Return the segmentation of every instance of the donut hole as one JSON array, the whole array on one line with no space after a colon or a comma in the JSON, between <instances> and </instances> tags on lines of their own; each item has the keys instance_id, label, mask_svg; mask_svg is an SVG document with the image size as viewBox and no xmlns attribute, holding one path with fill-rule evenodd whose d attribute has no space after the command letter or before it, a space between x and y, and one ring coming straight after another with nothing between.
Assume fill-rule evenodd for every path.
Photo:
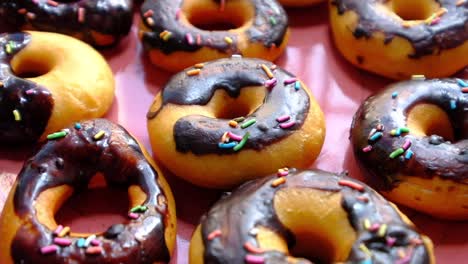
<instances>
[{"instance_id":1,"label":"donut hole","mask_svg":"<svg viewBox=\"0 0 468 264\"><path fill-rule=\"evenodd\" d=\"M446 140L452 141L455 140L454 130L450 119L446 112L438 106L433 104L418 104L411 108L407 114L407 125L410 130L410 133L414 135L424 137L426 136L437 135L442 137Z\"/></svg>"},{"instance_id":2,"label":"donut hole","mask_svg":"<svg viewBox=\"0 0 468 264\"><path fill-rule=\"evenodd\" d=\"M193 0L184 2L182 10L188 23L199 29L209 31L226 31L243 27L243 26L253 19L254 15L254 9L251 3L248 1L243 0L239 1L225 1L224 10L221 9L221 5L215 1L209 0Z\"/></svg>"},{"instance_id":3,"label":"donut hole","mask_svg":"<svg viewBox=\"0 0 468 264\"><path fill-rule=\"evenodd\" d=\"M51 71L53 67L53 63L50 58L46 58L41 56L37 57L33 56L26 56L21 59L16 59L18 60L13 59L11 63L12 70L15 75L21 78L33 78L41 76L46 74Z\"/></svg>"},{"instance_id":4,"label":"donut hole","mask_svg":"<svg viewBox=\"0 0 468 264\"><path fill-rule=\"evenodd\" d=\"M440 6L436 1L432 0L391 0L387 4L391 6L392 11L401 18L408 21L415 20L424 20L428 18L438 10Z\"/></svg>"},{"instance_id":5,"label":"donut hole","mask_svg":"<svg viewBox=\"0 0 468 264\"><path fill-rule=\"evenodd\" d=\"M266 89L263 87L250 87L247 89L242 89L238 97L232 97L224 90L217 90L207 106L211 108L215 118L224 119L231 119L239 117L243 117L247 116L251 114L259 107L263 104L266 93Z\"/></svg>"}]
</instances>

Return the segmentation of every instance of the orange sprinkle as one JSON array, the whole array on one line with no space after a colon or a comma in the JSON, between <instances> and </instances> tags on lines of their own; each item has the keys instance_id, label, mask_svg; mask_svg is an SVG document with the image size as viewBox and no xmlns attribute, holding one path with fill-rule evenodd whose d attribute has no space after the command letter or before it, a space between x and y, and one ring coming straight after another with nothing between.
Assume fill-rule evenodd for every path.
<instances>
[{"instance_id":1,"label":"orange sprinkle","mask_svg":"<svg viewBox=\"0 0 468 264\"><path fill-rule=\"evenodd\" d=\"M221 230L217 229L213 231L207 236L208 241L209 240L212 240L217 237L221 236L222 234Z\"/></svg>"},{"instance_id":2,"label":"orange sprinkle","mask_svg":"<svg viewBox=\"0 0 468 264\"><path fill-rule=\"evenodd\" d=\"M192 76L199 75L201 71L200 69L192 69L194 70L190 70L186 72L188 76Z\"/></svg>"},{"instance_id":3,"label":"orange sprinkle","mask_svg":"<svg viewBox=\"0 0 468 264\"><path fill-rule=\"evenodd\" d=\"M250 252L251 253L258 254L260 254L264 253L264 250L255 246L248 242L247 241L244 245L244 248Z\"/></svg>"},{"instance_id":4,"label":"orange sprinkle","mask_svg":"<svg viewBox=\"0 0 468 264\"><path fill-rule=\"evenodd\" d=\"M17 11L19 14L23 14L23 15L27 13L27 10L24 8L22 8Z\"/></svg>"},{"instance_id":5,"label":"orange sprinkle","mask_svg":"<svg viewBox=\"0 0 468 264\"><path fill-rule=\"evenodd\" d=\"M271 68L269 68L264 64L261 65L261 66L264 71L271 80L274 76L270 69Z\"/></svg>"},{"instance_id":6,"label":"orange sprinkle","mask_svg":"<svg viewBox=\"0 0 468 264\"><path fill-rule=\"evenodd\" d=\"M204 63L198 63L194 65L194 67L199 69L204 68Z\"/></svg>"},{"instance_id":7,"label":"orange sprinkle","mask_svg":"<svg viewBox=\"0 0 468 264\"><path fill-rule=\"evenodd\" d=\"M85 9L82 7L81 6L78 10L78 22L83 23L85 22Z\"/></svg>"},{"instance_id":8,"label":"orange sprinkle","mask_svg":"<svg viewBox=\"0 0 468 264\"><path fill-rule=\"evenodd\" d=\"M232 120L230 121L229 122L229 126L232 126L230 127L236 128L238 124L239 123L233 120Z\"/></svg>"},{"instance_id":9,"label":"orange sprinkle","mask_svg":"<svg viewBox=\"0 0 468 264\"><path fill-rule=\"evenodd\" d=\"M285 183L286 182L286 178L284 177L280 177L282 178L279 178L273 181L271 184L272 187L276 187L280 185Z\"/></svg>"},{"instance_id":10,"label":"orange sprinkle","mask_svg":"<svg viewBox=\"0 0 468 264\"><path fill-rule=\"evenodd\" d=\"M364 186L361 185L355 182L346 180L340 180L338 183L339 185L349 187L353 189L357 190L361 192L364 191Z\"/></svg>"},{"instance_id":11,"label":"orange sprinkle","mask_svg":"<svg viewBox=\"0 0 468 264\"><path fill-rule=\"evenodd\" d=\"M155 23L153 19L151 17L147 17L149 18L146 18L146 21L148 25L153 26L154 26L154 22Z\"/></svg>"}]
</instances>

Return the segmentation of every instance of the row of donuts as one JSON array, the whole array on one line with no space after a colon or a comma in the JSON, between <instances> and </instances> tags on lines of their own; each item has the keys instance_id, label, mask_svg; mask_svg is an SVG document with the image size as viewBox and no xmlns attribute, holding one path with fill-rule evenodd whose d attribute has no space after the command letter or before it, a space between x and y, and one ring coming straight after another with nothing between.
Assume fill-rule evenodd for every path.
<instances>
[{"instance_id":1,"label":"row of donuts","mask_svg":"<svg viewBox=\"0 0 468 264\"><path fill-rule=\"evenodd\" d=\"M465 55L468 51L468 30L466 26L468 22L468 0L418 1L394 0L389 1L359 0L329 0L330 24L336 46L346 59L358 67L394 79L406 80L417 73L432 78L447 77L464 68L468 64L468 60ZM222 0L147 0L142 4L140 13L141 21L138 34L152 62L159 67L174 72L205 61L228 57L235 54L274 61L284 50L289 40L288 16L278 1L252 0L226 1ZM128 34L132 23L132 12L133 2L129 0L122 1L104 0L97 1L59 2L48 0L8 0L0 3L0 21L10 24L16 29L23 28L37 30L53 31L71 35L97 46L107 46L115 44L119 39ZM204 25L222 23L233 24L228 30L204 30ZM313 4L314 0L286 0L282 2L291 6Z\"/></svg>"}]
</instances>

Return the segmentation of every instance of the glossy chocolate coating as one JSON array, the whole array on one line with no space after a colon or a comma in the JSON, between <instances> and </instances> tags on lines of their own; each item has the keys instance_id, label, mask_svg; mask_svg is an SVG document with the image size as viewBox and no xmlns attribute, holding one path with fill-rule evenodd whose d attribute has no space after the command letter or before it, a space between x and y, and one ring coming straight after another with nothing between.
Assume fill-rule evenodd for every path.
<instances>
[{"instance_id":1,"label":"glossy chocolate coating","mask_svg":"<svg viewBox=\"0 0 468 264\"><path fill-rule=\"evenodd\" d=\"M433 25L423 23L406 28L402 26L401 22L393 18L376 8L376 4L385 4L386 0L332 0L332 5L336 6L339 14L341 15L349 11L353 11L357 13L359 20L357 26L353 29L353 33L356 38L370 38L374 32L382 32L385 36L385 42L390 43L395 36L401 37L409 41L414 49L414 53L407 55L411 58L419 58L426 55L437 54L441 50L455 48L465 43L468 39L468 1L457 7L458 0L437 0L441 8L445 8L449 11L442 16L439 22Z\"/></svg>"},{"instance_id":2,"label":"glossy chocolate coating","mask_svg":"<svg viewBox=\"0 0 468 264\"><path fill-rule=\"evenodd\" d=\"M88 0L70 1L69 3L59 2L57 6L51 5L45 0L8 0L0 5L0 10L3 6L3 12L0 12L0 21L8 21L18 27L24 26L29 29L53 32L74 36L83 35L79 38L93 45L100 45L96 41L96 39L92 32L96 32L106 35L111 35L115 38L115 42L129 33L132 22L132 16L133 0ZM79 21L79 9L84 10L83 20ZM17 13L22 9L26 11L21 14Z\"/></svg>"},{"instance_id":3,"label":"glossy chocolate coating","mask_svg":"<svg viewBox=\"0 0 468 264\"><path fill-rule=\"evenodd\" d=\"M310 107L309 96L304 89L295 90L294 84L285 85L283 81L295 77L281 68L276 68L273 73L278 83L271 89L269 89L262 105L246 118L246 121L255 118L257 123L244 129L239 126L235 128L229 127L229 119L211 118L195 114L183 117L177 121L174 127L174 138L178 151L185 152L191 151L196 154L205 154L209 153L228 154L236 153L231 149L222 149L217 146L223 134L228 131L241 136L249 132L250 136L244 148L259 150L291 134L300 129L306 118ZM229 58L206 63L198 76L187 76L185 71L175 75L164 88L162 92L163 107L168 104L185 105L207 105L217 89L223 89L233 98L238 97L242 89L249 86L263 86L266 80L270 80L261 67L262 63L268 67L274 66L271 62L255 59ZM276 118L287 114L291 117L289 121L297 122L293 127L286 129L280 128ZM159 114L160 110L148 113L148 119L153 118Z\"/></svg>"},{"instance_id":4,"label":"glossy chocolate coating","mask_svg":"<svg viewBox=\"0 0 468 264\"><path fill-rule=\"evenodd\" d=\"M11 254L15 263L49 264L54 263L140 263L169 262L169 252L165 242L164 233L168 218L167 205L157 201L166 201L164 192L157 183L158 174L145 157L140 147L135 139L131 137L125 129L104 119L97 119L82 123L82 129L71 128L67 129L68 135L64 138L49 141L31 158L24 165L18 177L13 202L15 213L25 222L18 231L11 246ZM45 255L40 254L40 248L52 244L54 230L50 230L39 222L36 216L34 204L39 195L47 189L64 185L71 186L75 192L86 190L90 180L98 172L103 173L108 186L122 187L126 188L132 185L139 186L148 197L142 204L148 207L147 211L140 214L139 218L124 223L124 229L114 238L105 238L103 234L96 237L101 243L103 250L102 254L90 255L76 245L77 237L66 236L74 243L67 247L60 247L57 253ZM99 141L93 137L100 131L104 131L105 135Z\"/></svg>"},{"instance_id":5,"label":"glossy chocolate coating","mask_svg":"<svg viewBox=\"0 0 468 264\"><path fill-rule=\"evenodd\" d=\"M180 22L177 17L178 10L183 6L183 0L146 0L141 7L141 15L144 25L152 31L143 33L142 39L145 49L150 50L156 48L167 54L178 51L194 52L203 47L208 47L224 53L233 54L240 54L238 47L238 35L227 31L211 31L199 29L191 25L186 25ZM252 26L248 28L246 32L250 42L255 43L262 43L269 49L272 45L281 46L288 28L288 21L287 14L279 3L275 0L249 0L255 11ZM160 37L160 33L166 30L171 32L172 36L167 42ZM155 22L151 26L143 15L149 10L153 10L153 14L149 17ZM189 33L194 39L193 43L189 43L186 37ZM224 37L230 37L233 41L232 45L226 42ZM221 5L221 0L212 0L220 5ZM197 44L197 36L200 36L201 41ZM275 23L270 22L273 18Z\"/></svg>"},{"instance_id":6,"label":"glossy chocolate coating","mask_svg":"<svg viewBox=\"0 0 468 264\"><path fill-rule=\"evenodd\" d=\"M405 180L398 176L406 175L431 178L436 176L464 184L468 178L468 94L462 92L462 88L458 85L456 80L451 79L416 80L401 82L390 86L382 92L368 98L361 106L355 115L351 130L351 139L357 159L360 163L369 173L369 180L377 189L388 190L397 186L400 180ZM441 108L448 116L453 128L455 142L449 142L435 135L429 135L425 137L421 137L404 132L401 136L390 136L390 130L402 127L407 127L407 116L413 107L421 103L432 104ZM402 146L407 139L412 142L410 149L415 154L411 159L405 160L404 155L393 159L389 157L391 153ZM386 127L382 137L374 143L368 140L369 134L379 123ZM372 144L372 150L366 153L361 149ZM452 109L451 102L455 102L456 108ZM396 98L392 98L392 94L398 94Z\"/></svg>"},{"instance_id":7,"label":"glossy chocolate coating","mask_svg":"<svg viewBox=\"0 0 468 264\"><path fill-rule=\"evenodd\" d=\"M295 236L279 220L275 212L274 197L280 190L309 188L331 193L341 192L342 197L341 203L335 206L342 206L347 213L350 224L356 232L356 240L345 263L361 263L369 257L359 248L362 243L372 252L371 263L396 263L400 258L398 253L400 249L411 253L408 263L429 263L428 249L418 241L423 240L412 226L407 225L393 207L383 198L370 188L359 182L343 175L338 175L321 171L300 171L290 170L285 183L274 188L271 184L277 179L276 175L249 182L241 186L229 196L218 201L202 219L201 229L204 246L204 263L243 263L247 254L254 254L248 251L242 246L247 242L258 247L257 241L253 231L257 227L265 227L284 237L291 249L295 244ZM290 263L278 257L279 252L267 251L265 253L256 255L265 257L265 263ZM387 230L384 236L380 236L377 231L365 228L363 223L367 218L371 224L387 225ZM364 187L363 192L338 184L342 180L351 181ZM207 238L210 233L218 229L222 231L221 235L211 240ZM320 229L320 226L314 226L314 219L310 219L310 230ZM395 240L392 245L387 244L388 239Z\"/></svg>"},{"instance_id":8,"label":"glossy chocolate coating","mask_svg":"<svg viewBox=\"0 0 468 264\"><path fill-rule=\"evenodd\" d=\"M15 33L13 34L4 34L0 35L0 82L4 84L0 86L0 125L0 140L1 144L8 144L29 143L37 141L44 131L51 115L54 103L51 93L46 88L25 79L15 76L11 67L10 62L13 57L30 43L32 37L27 33ZM14 110L18 110L21 120L16 121L13 113Z\"/></svg>"}]
</instances>

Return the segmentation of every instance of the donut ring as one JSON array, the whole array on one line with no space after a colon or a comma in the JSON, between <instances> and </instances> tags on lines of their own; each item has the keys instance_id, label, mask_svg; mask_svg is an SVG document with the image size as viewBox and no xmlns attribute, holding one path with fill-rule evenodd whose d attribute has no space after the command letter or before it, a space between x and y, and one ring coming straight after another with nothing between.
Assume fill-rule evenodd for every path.
<instances>
[{"instance_id":1,"label":"donut ring","mask_svg":"<svg viewBox=\"0 0 468 264\"><path fill-rule=\"evenodd\" d=\"M100 117L105 114L113 102L114 90L114 81L112 71L102 56L89 46L73 38L63 35L53 33L33 32L23 32L25 33L5 34L0 35L0 108L0 112L5 114L0 115L0 142L10 144L35 142L39 139L43 140L47 135L60 129L76 121L88 118ZM37 74L37 77L23 78L18 76L32 73Z\"/></svg>"},{"instance_id":2,"label":"donut ring","mask_svg":"<svg viewBox=\"0 0 468 264\"><path fill-rule=\"evenodd\" d=\"M142 20L140 33L140 37L152 63L164 69L175 72L179 71L198 63L228 57L234 54L240 54L244 56L264 59L273 61L282 53L288 41L289 36L288 19L284 10L276 0L242 0L236 1L214 0L146 0L142 6L141 11ZM194 24L222 23L223 21L234 25L235 29L216 31L199 29Z\"/></svg>"},{"instance_id":3,"label":"donut ring","mask_svg":"<svg viewBox=\"0 0 468 264\"><path fill-rule=\"evenodd\" d=\"M360 68L394 79L409 79L412 75L421 74L432 78L450 76L468 65L468 37L468 1L462 0L421 1L393 0L388 1L380 0L330 0L330 14L331 24L336 46L348 61Z\"/></svg>"},{"instance_id":4,"label":"donut ring","mask_svg":"<svg viewBox=\"0 0 468 264\"><path fill-rule=\"evenodd\" d=\"M236 190L229 196L218 201L202 219L191 240L189 258L189 264L216 263L313 263L306 259L300 259L290 256L290 250L314 261L318 259L320 263L435 263L432 244L429 238L418 233L412 223L392 204L387 201L369 187L355 180L342 175L337 175L321 171L303 171L289 170L289 175L283 177L271 176L246 183Z\"/></svg>"},{"instance_id":5,"label":"donut ring","mask_svg":"<svg viewBox=\"0 0 468 264\"><path fill-rule=\"evenodd\" d=\"M0 5L0 21L5 21L18 29L23 29L54 32L69 35L75 37L92 45L102 47L113 45L129 33L132 23L133 13L132 15L133 0L121 0L117 1L111 0L86 0L65 2L45 0L7 0Z\"/></svg>"},{"instance_id":6,"label":"donut ring","mask_svg":"<svg viewBox=\"0 0 468 264\"><path fill-rule=\"evenodd\" d=\"M466 81L450 79L434 80L412 80L391 85L386 90L368 98L359 109L355 115L351 130L351 139L358 162L368 173L369 182L389 199L393 201L440 218L468 220L468 201L466 197L468 193L468 94Z\"/></svg>"},{"instance_id":7,"label":"donut ring","mask_svg":"<svg viewBox=\"0 0 468 264\"><path fill-rule=\"evenodd\" d=\"M172 254L175 242L176 226L175 206L171 191L160 172L142 146L123 128L103 119L98 119L81 123L67 129L68 133L66 137L49 141L30 159L26 162L10 194L0 219L0 233L2 240L0 247L0 258L3 263L32 263L36 264L67 263L145 263L168 262ZM108 185L128 186L130 208L137 208L139 212L125 224L112 226L102 234L79 234L65 231L58 226L54 219L54 215L66 200L75 191L86 189L91 178L99 173L103 175ZM96 235L95 242L91 241L92 246L80 245L80 239Z\"/></svg>"},{"instance_id":8,"label":"donut ring","mask_svg":"<svg viewBox=\"0 0 468 264\"><path fill-rule=\"evenodd\" d=\"M306 86L291 74L266 61L255 59L230 58L214 61L199 65L202 69L190 68L173 76L161 93L157 95L148 115L148 129L152 146L155 156L174 174L197 185L216 188L227 188L251 179L274 172L279 167L289 166L308 167L317 158L323 143L325 130L323 113ZM237 122L229 119L245 115L244 121ZM195 76L190 76L194 71L199 73Z\"/></svg>"}]
</instances>

